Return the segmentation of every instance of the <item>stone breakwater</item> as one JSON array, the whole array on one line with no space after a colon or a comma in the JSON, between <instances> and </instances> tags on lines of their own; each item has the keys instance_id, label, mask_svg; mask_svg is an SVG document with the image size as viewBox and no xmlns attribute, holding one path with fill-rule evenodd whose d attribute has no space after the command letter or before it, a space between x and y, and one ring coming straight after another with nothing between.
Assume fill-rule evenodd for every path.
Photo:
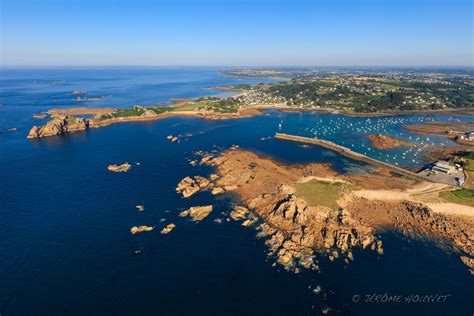
<instances>
[{"instance_id":1,"label":"stone breakwater","mask_svg":"<svg viewBox=\"0 0 474 316\"><path fill-rule=\"evenodd\" d=\"M392 171L406 177L416 180L428 181L432 181L430 178L422 176L414 172L398 167L353 151L350 149L327 140L315 138L311 138L299 136L280 133L276 133L275 138L277 139L304 143L313 144L329 149L349 158L360 161L382 168Z\"/></svg>"},{"instance_id":2,"label":"stone breakwater","mask_svg":"<svg viewBox=\"0 0 474 316\"><path fill-rule=\"evenodd\" d=\"M341 179L345 182L363 189L371 188L380 183L380 178L390 178L383 174L372 175L342 176L337 174L326 164L286 165L256 155L250 152L238 150L229 150L216 157L210 154L205 154L200 163L215 167L217 171L205 182L200 177L188 178L185 183L193 182L200 189L198 182L206 184L203 189L210 190L217 187L237 192L241 198L240 204L229 215L236 220L244 219L254 214L264 222L257 227L259 237L266 237L266 243L270 249L270 254L275 256L280 264L298 273L300 266L307 268L318 269L318 256L325 255L331 260L341 259L348 262L354 259L352 249L356 247L370 250L383 255L383 243L375 232L385 229L395 229L409 236L417 238L421 236L438 241L452 251L458 253L462 261L472 269L470 265L474 260L472 221L435 213L423 204L407 201L380 201L357 197L349 191L337 200L337 208L308 204L295 189L295 184L303 178L314 177ZM252 225L256 220L252 220L244 226ZM407 180L405 185L412 183Z\"/></svg>"}]
</instances>

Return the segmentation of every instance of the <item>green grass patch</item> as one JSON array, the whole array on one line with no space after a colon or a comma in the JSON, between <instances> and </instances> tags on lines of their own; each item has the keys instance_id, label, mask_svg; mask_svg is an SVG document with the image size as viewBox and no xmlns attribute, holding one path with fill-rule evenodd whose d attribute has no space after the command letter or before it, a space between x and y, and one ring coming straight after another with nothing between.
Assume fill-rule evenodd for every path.
<instances>
[{"instance_id":1,"label":"green grass patch","mask_svg":"<svg viewBox=\"0 0 474 316\"><path fill-rule=\"evenodd\" d=\"M121 109L116 111L110 114L114 118L128 117L133 116L140 116L144 113L144 109L140 107L135 107L131 109Z\"/></svg>"},{"instance_id":2,"label":"green grass patch","mask_svg":"<svg viewBox=\"0 0 474 316\"><path fill-rule=\"evenodd\" d=\"M442 198L450 202L460 204L471 206L474 206L474 190L472 189L468 189L464 188L458 190L441 192L440 195Z\"/></svg>"},{"instance_id":3,"label":"green grass patch","mask_svg":"<svg viewBox=\"0 0 474 316\"><path fill-rule=\"evenodd\" d=\"M339 182L334 182L322 181L314 179L307 182L301 183L296 183L296 195L301 198L302 198L307 202L309 206L323 206L331 208L335 210L339 208L338 204L335 201L341 196L344 191L349 190L356 189L356 187L351 185L346 184Z\"/></svg>"},{"instance_id":4,"label":"green grass patch","mask_svg":"<svg viewBox=\"0 0 474 316\"><path fill-rule=\"evenodd\" d=\"M185 103L183 104L175 105L171 107L171 110L174 111L192 111L206 107L207 104L205 103Z\"/></svg>"},{"instance_id":5,"label":"green grass patch","mask_svg":"<svg viewBox=\"0 0 474 316\"><path fill-rule=\"evenodd\" d=\"M172 109L172 107L168 106L152 106L154 107L149 107L147 108L157 114L160 114L171 111Z\"/></svg>"},{"instance_id":6,"label":"green grass patch","mask_svg":"<svg viewBox=\"0 0 474 316\"><path fill-rule=\"evenodd\" d=\"M467 159L467 162L465 166L464 165L465 169L465 170L472 171L474 171L474 158L472 159Z\"/></svg>"}]
</instances>

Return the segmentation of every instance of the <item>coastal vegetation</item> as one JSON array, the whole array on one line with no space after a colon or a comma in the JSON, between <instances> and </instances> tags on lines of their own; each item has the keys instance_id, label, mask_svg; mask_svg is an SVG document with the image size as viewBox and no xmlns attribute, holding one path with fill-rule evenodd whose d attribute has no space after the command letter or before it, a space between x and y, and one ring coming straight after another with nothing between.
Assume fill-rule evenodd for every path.
<instances>
[{"instance_id":1,"label":"coastal vegetation","mask_svg":"<svg viewBox=\"0 0 474 316\"><path fill-rule=\"evenodd\" d=\"M287 105L302 108L311 108L318 107L331 108L362 113L370 113L384 111L434 110L449 108L468 108L473 106L474 100L473 74L457 74L421 73L409 72L405 73L395 72L373 72L345 71L338 73L303 70L299 72L294 70L283 71L253 70L237 71L226 72L233 76L255 77L284 76L290 76L292 80L268 84L234 86L240 91L250 92L249 103L268 103L281 102Z\"/></svg>"},{"instance_id":2,"label":"coastal vegetation","mask_svg":"<svg viewBox=\"0 0 474 316\"><path fill-rule=\"evenodd\" d=\"M467 188L474 189L474 152L465 152L460 155L460 163L464 169L464 171L467 177L466 176L466 181L464 185Z\"/></svg>"}]
</instances>

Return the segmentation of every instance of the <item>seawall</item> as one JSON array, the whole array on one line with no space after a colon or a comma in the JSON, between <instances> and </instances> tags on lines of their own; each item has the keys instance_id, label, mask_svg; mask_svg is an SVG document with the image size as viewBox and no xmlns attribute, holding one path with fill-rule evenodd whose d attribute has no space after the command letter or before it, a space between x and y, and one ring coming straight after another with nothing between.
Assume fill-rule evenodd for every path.
<instances>
[{"instance_id":1,"label":"seawall","mask_svg":"<svg viewBox=\"0 0 474 316\"><path fill-rule=\"evenodd\" d=\"M287 134L281 133L276 133L274 138L278 139L299 142L318 145L325 148L332 150L346 157L380 167L386 168L389 170L413 179L418 180L428 181L432 182L431 180L416 173L381 161L375 159L359 153L355 152L350 149L330 141L316 138L311 138Z\"/></svg>"}]
</instances>

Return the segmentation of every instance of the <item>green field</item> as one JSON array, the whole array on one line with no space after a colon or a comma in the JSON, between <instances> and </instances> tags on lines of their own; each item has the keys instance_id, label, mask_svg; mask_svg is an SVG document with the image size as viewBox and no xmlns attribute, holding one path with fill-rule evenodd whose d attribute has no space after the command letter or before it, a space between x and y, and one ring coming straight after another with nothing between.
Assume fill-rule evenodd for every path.
<instances>
[{"instance_id":1,"label":"green field","mask_svg":"<svg viewBox=\"0 0 474 316\"><path fill-rule=\"evenodd\" d=\"M336 204L337 199L341 196L344 191L351 188L353 186L338 182L330 182L313 179L313 180L307 182L301 183L296 183L296 196L303 198L307 202L309 206L324 206L337 210L339 207L337 203Z\"/></svg>"},{"instance_id":2,"label":"green field","mask_svg":"<svg viewBox=\"0 0 474 316\"><path fill-rule=\"evenodd\" d=\"M474 190L472 189L468 189L464 188L459 190L442 192L440 194L441 197L450 202L460 204L471 206L474 206Z\"/></svg>"},{"instance_id":3,"label":"green field","mask_svg":"<svg viewBox=\"0 0 474 316\"><path fill-rule=\"evenodd\" d=\"M467 162L464 167L466 171L467 170L470 171L474 171L474 152L472 152L468 154L463 158L466 158Z\"/></svg>"}]
</instances>

